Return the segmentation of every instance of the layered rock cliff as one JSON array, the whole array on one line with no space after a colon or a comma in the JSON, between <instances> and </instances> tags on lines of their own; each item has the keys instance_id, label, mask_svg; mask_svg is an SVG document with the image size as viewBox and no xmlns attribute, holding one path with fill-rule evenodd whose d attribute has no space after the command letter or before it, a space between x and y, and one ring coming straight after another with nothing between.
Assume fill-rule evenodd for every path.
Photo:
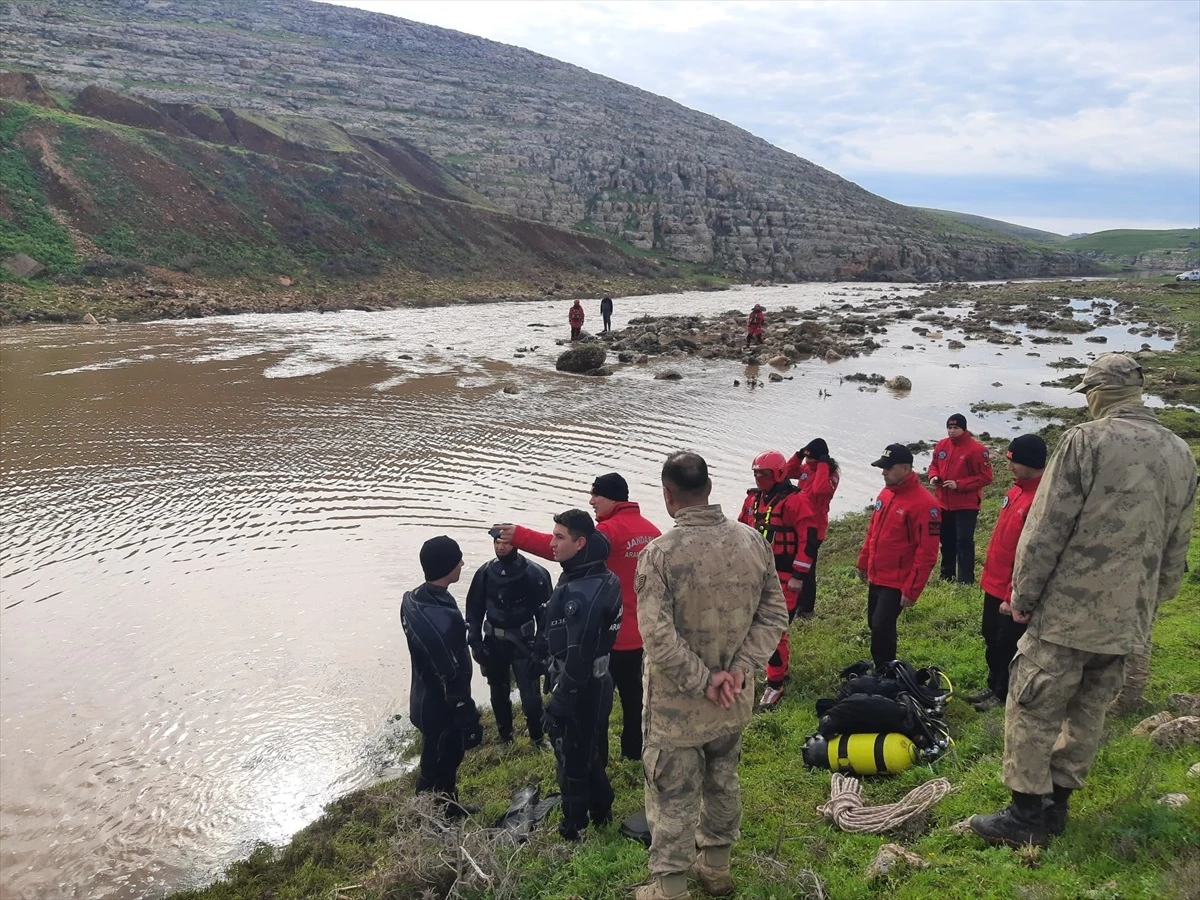
<instances>
[{"instance_id":1,"label":"layered rock cliff","mask_svg":"<svg viewBox=\"0 0 1200 900\"><path fill-rule=\"evenodd\" d=\"M50 87L72 93L91 83L166 104L194 104L325 119L366 140L402 139L450 170L470 189L501 210L545 224L589 229L664 255L737 272L779 278L940 278L1067 274L1090 270L1092 264L1072 254L1006 239L962 223L886 201L735 126L655 95L529 51L393 17L301 0L90 0L85 4L21 2L0 2L0 67L37 72Z\"/></svg>"}]
</instances>

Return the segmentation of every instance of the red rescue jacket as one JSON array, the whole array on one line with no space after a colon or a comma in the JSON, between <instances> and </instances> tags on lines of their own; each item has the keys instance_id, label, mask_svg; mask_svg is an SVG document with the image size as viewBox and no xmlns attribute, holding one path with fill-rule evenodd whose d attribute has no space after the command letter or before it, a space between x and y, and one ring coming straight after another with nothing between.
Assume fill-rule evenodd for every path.
<instances>
[{"instance_id":1,"label":"red rescue jacket","mask_svg":"<svg viewBox=\"0 0 1200 900\"><path fill-rule=\"evenodd\" d=\"M980 581L981 588L987 593L1004 601L1011 601L1012 579L1017 547L1026 519L1042 477L1028 479L1018 479L1003 500L1001 510L987 548L986 557Z\"/></svg>"},{"instance_id":2,"label":"red rescue jacket","mask_svg":"<svg viewBox=\"0 0 1200 900\"><path fill-rule=\"evenodd\" d=\"M619 502L610 515L597 521L597 530L607 537L611 545L611 551L606 563L607 567L620 581L623 610L621 625L613 646L613 650L633 650L643 647L637 621L637 600L635 581L637 559L645 545L661 534L660 530L648 520L641 516L639 504L632 502ZM551 535L516 525L512 544L518 549L552 561Z\"/></svg>"},{"instance_id":3,"label":"red rescue jacket","mask_svg":"<svg viewBox=\"0 0 1200 900\"><path fill-rule=\"evenodd\" d=\"M575 304L569 310L569 325L574 328L578 327L582 327L585 319L585 311L581 305Z\"/></svg>"},{"instance_id":4,"label":"red rescue jacket","mask_svg":"<svg viewBox=\"0 0 1200 900\"><path fill-rule=\"evenodd\" d=\"M915 602L924 588L937 559L940 543L941 514L932 497L913 471L897 488L885 488L880 492L857 563L858 569L866 571L870 584L899 589L902 594Z\"/></svg>"},{"instance_id":5,"label":"red rescue jacket","mask_svg":"<svg viewBox=\"0 0 1200 900\"><path fill-rule=\"evenodd\" d=\"M807 530L817 525L816 516L807 496L798 491L790 482L782 482L767 494L756 488L749 489L737 520L761 533L770 545L775 558L775 563L786 598L794 598L795 593L786 587L792 577L802 578L811 572L813 561L806 551Z\"/></svg>"},{"instance_id":6,"label":"red rescue jacket","mask_svg":"<svg viewBox=\"0 0 1200 900\"><path fill-rule=\"evenodd\" d=\"M817 538L824 542L828 526L830 504L840 482L840 474L836 473L831 474L829 463L802 457L799 453L792 455L785 470L785 478L796 479L799 491L808 497L817 521Z\"/></svg>"},{"instance_id":7,"label":"red rescue jacket","mask_svg":"<svg viewBox=\"0 0 1200 900\"><path fill-rule=\"evenodd\" d=\"M928 478L938 477L942 482L952 480L957 483L957 489L952 491L942 486L936 487L936 494L940 508L944 510L980 510L983 488L992 483L994 475L988 449L967 432L957 442L947 437L937 442L927 474Z\"/></svg>"},{"instance_id":8,"label":"red rescue jacket","mask_svg":"<svg viewBox=\"0 0 1200 900\"><path fill-rule=\"evenodd\" d=\"M752 310L748 319L748 333L754 335L762 332L765 321L765 313L761 310Z\"/></svg>"}]
</instances>

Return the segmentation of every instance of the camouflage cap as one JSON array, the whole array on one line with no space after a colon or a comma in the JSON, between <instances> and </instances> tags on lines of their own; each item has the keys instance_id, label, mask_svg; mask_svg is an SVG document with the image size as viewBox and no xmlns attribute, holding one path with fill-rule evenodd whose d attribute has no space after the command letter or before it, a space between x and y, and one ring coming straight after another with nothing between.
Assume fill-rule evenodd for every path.
<instances>
[{"instance_id":1,"label":"camouflage cap","mask_svg":"<svg viewBox=\"0 0 1200 900\"><path fill-rule=\"evenodd\" d=\"M1142 367L1131 357L1118 353L1104 353L1092 362L1088 368L1081 383L1072 390L1073 393L1086 392L1092 388L1100 386L1133 387L1141 387L1145 384Z\"/></svg>"}]
</instances>

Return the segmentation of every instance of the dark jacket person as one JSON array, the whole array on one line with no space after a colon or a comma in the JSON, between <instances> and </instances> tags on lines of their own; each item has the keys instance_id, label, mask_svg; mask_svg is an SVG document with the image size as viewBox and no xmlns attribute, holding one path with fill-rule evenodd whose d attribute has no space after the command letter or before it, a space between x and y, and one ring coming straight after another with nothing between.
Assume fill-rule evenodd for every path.
<instances>
[{"instance_id":1,"label":"dark jacket person","mask_svg":"<svg viewBox=\"0 0 1200 900\"><path fill-rule=\"evenodd\" d=\"M470 693L472 673L465 621L448 587L459 580L464 560L458 544L445 535L425 541L419 556L426 582L403 596L400 615L411 658L410 718L423 737L416 792L437 792L449 818L465 817L471 810L457 802L456 774L466 751L482 742L482 729L478 711Z\"/></svg>"},{"instance_id":2,"label":"dark jacket person","mask_svg":"<svg viewBox=\"0 0 1200 900\"><path fill-rule=\"evenodd\" d=\"M579 840L590 821L598 826L610 821L614 794L605 772L608 759L607 726L613 699L613 681L608 671L609 653L621 625L622 607L620 583L605 564L610 549L608 539L596 530L590 515L575 508L555 516L552 550L564 570L548 602L545 616L549 674L554 688L545 712L556 755L557 777L562 798L563 819L558 830L567 840Z\"/></svg>"}]
</instances>

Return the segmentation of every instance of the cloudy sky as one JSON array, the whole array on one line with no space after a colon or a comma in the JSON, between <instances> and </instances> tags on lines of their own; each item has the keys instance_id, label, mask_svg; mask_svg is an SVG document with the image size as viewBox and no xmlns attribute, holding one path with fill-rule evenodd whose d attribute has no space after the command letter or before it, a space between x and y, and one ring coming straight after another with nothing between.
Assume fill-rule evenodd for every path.
<instances>
[{"instance_id":1,"label":"cloudy sky","mask_svg":"<svg viewBox=\"0 0 1200 900\"><path fill-rule=\"evenodd\" d=\"M727 120L894 201L988 216L1064 234L1115 228L1194 227L1200 223L1200 2L1185 0L1058 2L1031 0L792 2L759 0L331 0L339 3L446 27L526 48L631 84Z\"/></svg>"}]
</instances>

